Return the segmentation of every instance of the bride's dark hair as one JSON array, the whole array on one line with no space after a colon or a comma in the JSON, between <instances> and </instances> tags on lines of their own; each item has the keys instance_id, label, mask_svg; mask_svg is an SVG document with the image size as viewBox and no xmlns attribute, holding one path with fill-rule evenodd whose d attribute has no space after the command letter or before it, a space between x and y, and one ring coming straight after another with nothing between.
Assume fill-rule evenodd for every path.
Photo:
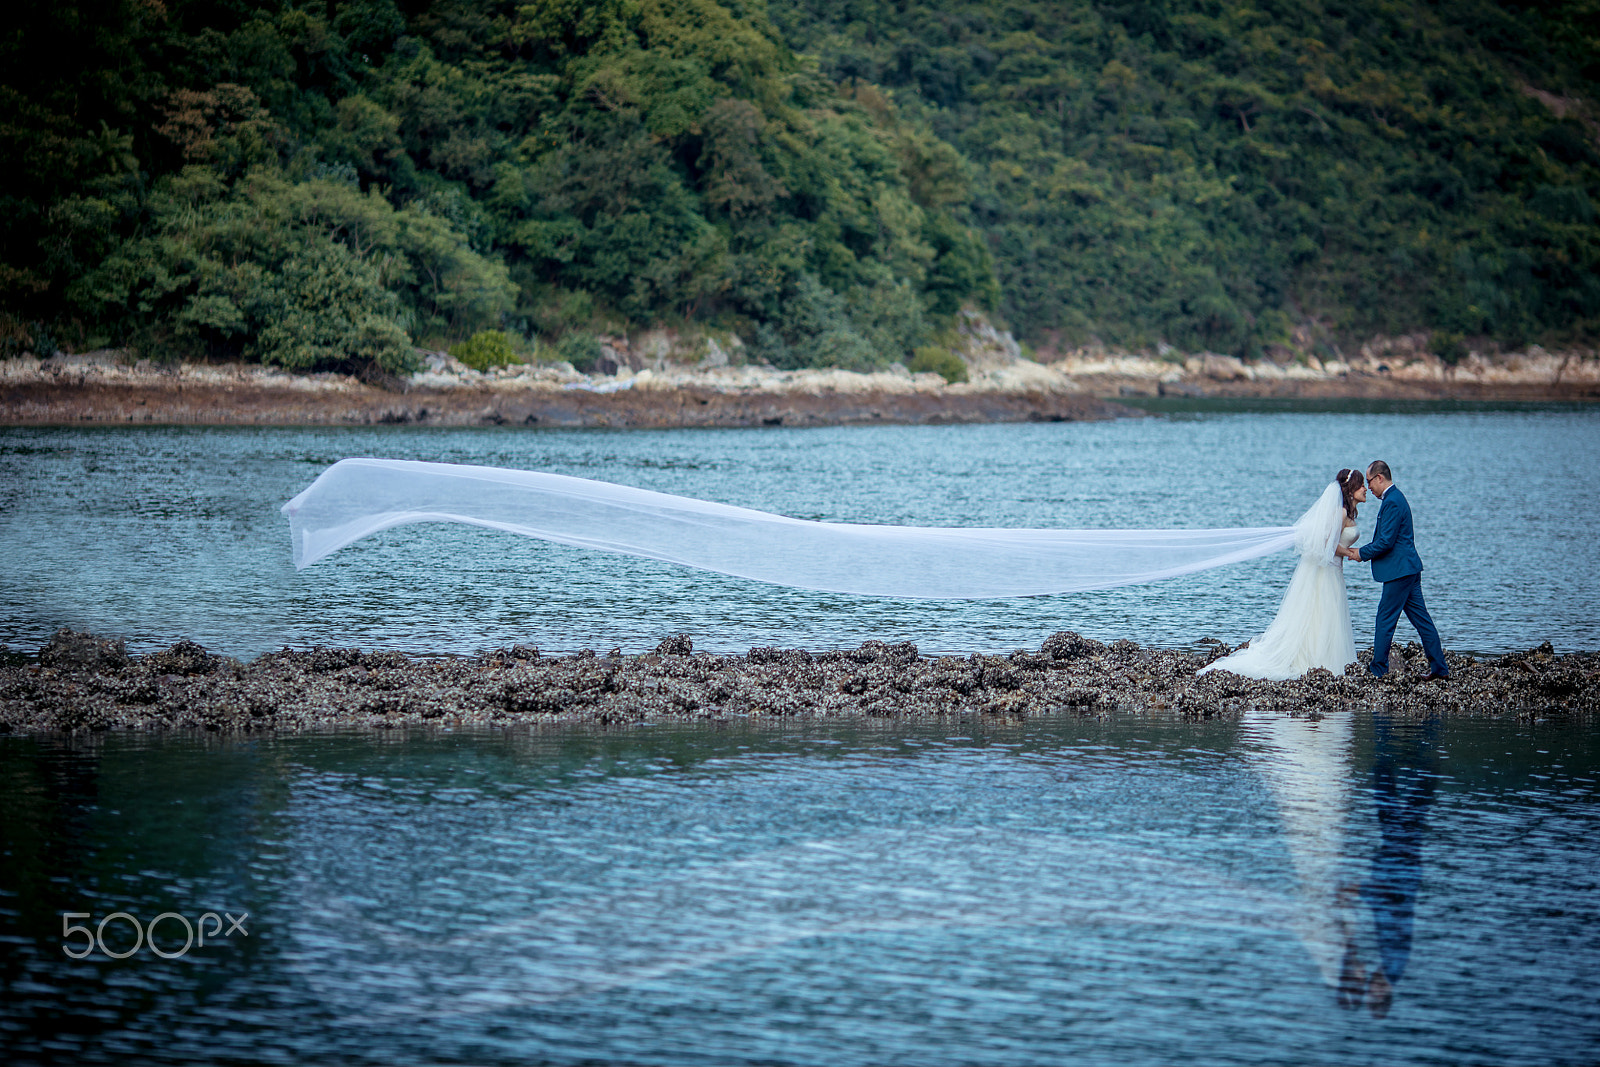
<instances>
[{"instance_id":1,"label":"bride's dark hair","mask_svg":"<svg viewBox=\"0 0 1600 1067\"><path fill-rule=\"evenodd\" d=\"M1352 469L1341 469L1335 478L1341 488L1344 506L1347 515L1352 519L1356 518L1357 511L1354 495L1365 483L1364 475L1358 470Z\"/></svg>"}]
</instances>

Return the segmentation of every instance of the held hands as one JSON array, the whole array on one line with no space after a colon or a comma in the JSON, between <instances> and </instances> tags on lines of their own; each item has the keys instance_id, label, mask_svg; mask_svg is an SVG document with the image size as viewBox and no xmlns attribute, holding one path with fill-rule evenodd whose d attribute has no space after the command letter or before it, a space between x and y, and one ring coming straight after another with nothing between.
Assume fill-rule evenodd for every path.
<instances>
[{"instance_id":1,"label":"held hands","mask_svg":"<svg viewBox=\"0 0 1600 1067\"><path fill-rule=\"evenodd\" d=\"M1336 554L1357 563L1361 562L1361 558L1358 550L1351 548L1341 547L1336 548Z\"/></svg>"}]
</instances>

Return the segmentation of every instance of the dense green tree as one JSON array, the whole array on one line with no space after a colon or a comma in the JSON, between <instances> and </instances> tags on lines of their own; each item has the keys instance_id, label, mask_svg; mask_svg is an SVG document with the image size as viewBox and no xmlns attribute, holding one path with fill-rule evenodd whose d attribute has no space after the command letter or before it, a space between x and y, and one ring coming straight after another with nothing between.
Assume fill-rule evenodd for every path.
<instances>
[{"instance_id":1,"label":"dense green tree","mask_svg":"<svg viewBox=\"0 0 1600 1067\"><path fill-rule=\"evenodd\" d=\"M955 218L944 172L961 169L955 153L930 133L858 106L795 59L759 5L680 0L394 3L384 0L329 4L69 0L49 13L19 13L0 90L17 116L1 134L31 165L7 182L7 204L18 209L0 232L0 305L12 323L54 322L58 331L131 343L163 356L224 355L333 367L369 359L377 319L424 338L452 339L501 325L549 333L703 321L802 340L817 300L850 310L832 328L838 345L789 349L787 359L870 365L905 356L927 332L926 315L948 315L964 300L993 301L993 276L978 239ZM342 315L344 325L308 332L263 316ZM28 45L50 43L54 67L37 62Z\"/></svg>"},{"instance_id":2,"label":"dense green tree","mask_svg":"<svg viewBox=\"0 0 1600 1067\"><path fill-rule=\"evenodd\" d=\"M418 200L397 211L376 189L361 192L352 181L316 176L295 181L272 166L251 171L230 184L209 166L193 165L159 181L145 205L139 234L121 243L69 288L69 301L93 320L121 324L129 341L159 357L242 355L297 368L376 365L393 372L409 364L408 339L402 325L423 322L463 334L493 323L514 305L515 294L504 265L474 253L461 231ZM333 337L350 343L344 355Z\"/></svg>"},{"instance_id":3,"label":"dense green tree","mask_svg":"<svg viewBox=\"0 0 1600 1067\"><path fill-rule=\"evenodd\" d=\"M0 16L0 145L10 163L0 183L0 348L120 342L162 358L244 357L298 367L403 369L412 341L444 344L507 328L588 350L596 331L698 323L737 330L774 364L866 367L909 357L967 304L991 309L1035 343L1091 339L1250 353L1304 326L1323 338L1431 327L1452 356L1475 336L1510 342L1592 337L1600 317L1600 114L1600 33L1595 0L1515 4L1381 0L1123 0L769 0L63 0L13 6Z\"/></svg>"},{"instance_id":4,"label":"dense green tree","mask_svg":"<svg viewBox=\"0 0 1600 1067\"><path fill-rule=\"evenodd\" d=\"M1591 108L1600 74L1600 7L1591 0L1529 4L1371 0L1293 3L1198 0L1050 3L1033 0L772 0L772 14L792 46L814 55L832 81L882 86L902 111L933 128L971 164L970 218L979 224L993 254L1005 316L1026 335L1252 351L1305 322L1338 336L1429 327L1505 340L1592 337L1600 318L1600 239L1592 209L1600 188L1600 113Z\"/></svg>"}]
</instances>

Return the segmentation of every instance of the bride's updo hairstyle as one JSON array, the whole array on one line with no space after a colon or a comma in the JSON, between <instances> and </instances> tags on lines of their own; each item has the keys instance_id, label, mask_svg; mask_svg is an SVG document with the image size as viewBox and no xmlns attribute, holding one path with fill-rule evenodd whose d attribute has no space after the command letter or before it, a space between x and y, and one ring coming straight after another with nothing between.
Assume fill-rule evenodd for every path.
<instances>
[{"instance_id":1,"label":"bride's updo hairstyle","mask_svg":"<svg viewBox=\"0 0 1600 1067\"><path fill-rule=\"evenodd\" d=\"M1357 507L1353 496L1365 483L1364 475L1358 470L1352 469L1341 469L1336 476L1336 482L1340 485L1346 514L1353 520L1357 514Z\"/></svg>"}]
</instances>

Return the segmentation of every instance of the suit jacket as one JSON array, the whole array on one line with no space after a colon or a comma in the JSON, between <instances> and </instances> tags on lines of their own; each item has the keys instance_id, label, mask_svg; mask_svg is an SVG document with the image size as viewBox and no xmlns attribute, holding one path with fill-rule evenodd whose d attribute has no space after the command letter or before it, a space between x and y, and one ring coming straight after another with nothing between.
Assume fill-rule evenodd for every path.
<instances>
[{"instance_id":1,"label":"suit jacket","mask_svg":"<svg viewBox=\"0 0 1600 1067\"><path fill-rule=\"evenodd\" d=\"M1373 579L1380 582L1386 582L1421 573L1423 565L1415 549L1411 511L1406 500L1397 487L1392 485L1382 498L1382 504L1376 520L1373 540L1358 550L1362 560L1371 562Z\"/></svg>"}]
</instances>

